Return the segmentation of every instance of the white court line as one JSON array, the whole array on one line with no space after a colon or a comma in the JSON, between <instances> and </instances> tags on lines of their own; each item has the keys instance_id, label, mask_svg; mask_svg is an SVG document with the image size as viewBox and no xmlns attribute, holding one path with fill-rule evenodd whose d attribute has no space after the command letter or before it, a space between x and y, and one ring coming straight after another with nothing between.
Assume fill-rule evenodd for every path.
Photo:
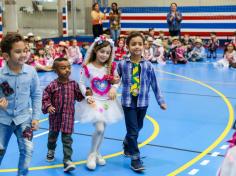
<instances>
[{"instance_id":1,"label":"white court line","mask_svg":"<svg viewBox=\"0 0 236 176\"><path fill-rule=\"evenodd\" d=\"M224 145L219 148L223 150L224 150L228 148L230 146L228 145Z\"/></svg>"},{"instance_id":2,"label":"white court line","mask_svg":"<svg viewBox=\"0 0 236 176\"><path fill-rule=\"evenodd\" d=\"M36 138L49 133L49 131L45 131L47 132L40 133L36 135L34 135L34 138Z\"/></svg>"},{"instance_id":3,"label":"white court line","mask_svg":"<svg viewBox=\"0 0 236 176\"><path fill-rule=\"evenodd\" d=\"M194 175L198 173L199 169L193 169L187 174L190 175Z\"/></svg>"},{"instance_id":4,"label":"white court line","mask_svg":"<svg viewBox=\"0 0 236 176\"><path fill-rule=\"evenodd\" d=\"M36 138L44 135L49 133L49 131L45 131L45 132L40 133L36 135L34 135L34 138ZM79 122L80 121L74 121L75 124Z\"/></svg>"},{"instance_id":5,"label":"white court line","mask_svg":"<svg viewBox=\"0 0 236 176\"><path fill-rule=\"evenodd\" d=\"M205 166L208 164L209 164L210 160L205 160L201 162L200 165Z\"/></svg>"},{"instance_id":6,"label":"white court line","mask_svg":"<svg viewBox=\"0 0 236 176\"><path fill-rule=\"evenodd\" d=\"M219 155L221 153L219 152L215 152L210 155L214 157L215 157Z\"/></svg>"}]
</instances>

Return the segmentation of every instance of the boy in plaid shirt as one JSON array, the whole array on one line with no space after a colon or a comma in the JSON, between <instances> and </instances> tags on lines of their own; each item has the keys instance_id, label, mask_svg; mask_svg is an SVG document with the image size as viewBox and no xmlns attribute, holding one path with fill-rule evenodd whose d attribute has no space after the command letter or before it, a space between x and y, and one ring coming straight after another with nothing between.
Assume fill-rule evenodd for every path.
<instances>
[{"instance_id":1,"label":"boy in plaid shirt","mask_svg":"<svg viewBox=\"0 0 236 176\"><path fill-rule=\"evenodd\" d=\"M71 71L71 66L69 62L66 58L56 58L53 64L53 68L57 74L58 78L51 82L45 89L43 93L42 106L42 110L44 114L49 113L49 130L48 141L47 148L48 146L47 161L54 161L54 154L55 152L57 139L60 131L62 132L62 138L64 158L63 160L64 164L64 171L66 172L74 170L76 166L72 162L71 158L73 150L72 149L72 143L73 141L71 136L73 132L75 107L74 108L75 100L80 101L84 98L80 91L79 86L74 80L70 80L69 78Z\"/></svg>"}]
</instances>

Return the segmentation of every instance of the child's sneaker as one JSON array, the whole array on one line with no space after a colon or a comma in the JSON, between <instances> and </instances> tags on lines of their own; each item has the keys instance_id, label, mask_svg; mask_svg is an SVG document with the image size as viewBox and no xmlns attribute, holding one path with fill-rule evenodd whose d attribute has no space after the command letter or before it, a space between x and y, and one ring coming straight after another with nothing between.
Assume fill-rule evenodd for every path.
<instances>
[{"instance_id":1,"label":"child's sneaker","mask_svg":"<svg viewBox=\"0 0 236 176\"><path fill-rule=\"evenodd\" d=\"M96 168L96 157L97 153L90 153L87 160L87 165L86 163L87 168L91 170L95 170Z\"/></svg>"},{"instance_id":2,"label":"child's sneaker","mask_svg":"<svg viewBox=\"0 0 236 176\"><path fill-rule=\"evenodd\" d=\"M99 165L104 166L106 163L105 159L102 157L100 153L97 153L96 158L96 163Z\"/></svg>"},{"instance_id":3,"label":"child's sneaker","mask_svg":"<svg viewBox=\"0 0 236 176\"><path fill-rule=\"evenodd\" d=\"M64 172L69 172L75 170L76 166L69 160L65 163L64 164Z\"/></svg>"},{"instance_id":4,"label":"child's sneaker","mask_svg":"<svg viewBox=\"0 0 236 176\"><path fill-rule=\"evenodd\" d=\"M145 169L143 165L143 162L139 159L135 159L137 160L131 160L131 166L130 166L132 170L134 170L136 172L141 172Z\"/></svg>"},{"instance_id":5,"label":"child's sneaker","mask_svg":"<svg viewBox=\"0 0 236 176\"><path fill-rule=\"evenodd\" d=\"M50 162L54 161L55 157L54 158L55 151L53 150L48 150L46 158L47 161Z\"/></svg>"}]
</instances>

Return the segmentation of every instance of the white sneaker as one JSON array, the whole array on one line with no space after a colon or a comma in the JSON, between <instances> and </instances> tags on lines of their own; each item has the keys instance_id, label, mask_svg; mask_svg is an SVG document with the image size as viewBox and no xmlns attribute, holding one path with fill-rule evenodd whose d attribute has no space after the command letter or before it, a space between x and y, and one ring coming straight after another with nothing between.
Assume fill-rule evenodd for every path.
<instances>
[{"instance_id":1,"label":"white sneaker","mask_svg":"<svg viewBox=\"0 0 236 176\"><path fill-rule=\"evenodd\" d=\"M96 168L96 153L90 153L87 160L87 165L86 163L87 168L91 170L95 170Z\"/></svg>"},{"instance_id":2,"label":"white sneaker","mask_svg":"<svg viewBox=\"0 0 236 176\"><path fill-rule=\"evenodd\" d=\"M96 163L99 165L104 166L106 163L105 159L104 159L100 153L97 153L96 158Z\"/></svg>"}]
</instances>

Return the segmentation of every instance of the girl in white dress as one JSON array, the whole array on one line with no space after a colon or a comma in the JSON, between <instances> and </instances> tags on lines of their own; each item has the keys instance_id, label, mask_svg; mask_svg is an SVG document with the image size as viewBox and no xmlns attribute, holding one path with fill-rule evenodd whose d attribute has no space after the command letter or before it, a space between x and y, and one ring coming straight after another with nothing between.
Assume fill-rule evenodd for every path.
<instances>
[{"instance_id":1,"label":"girl in white dress","mask_svg":"<svg viewBox=\"0 0 236 176\"><path fill-rule=\"evenodd\" d=\"M82 94L87 98L79 104L79 118L80 122L92 122L95 127L95 131L92 138L92 146L87 161L87 165L88 169L93 170L96 168L96 164L101 165L105 165L105 161L99 153L99 149L104 136L104 132L106 124L116 122L123 117L123 113L122 108L120 104L116 98L116 89L118 86L119 81L119 77L116 71L116 64L112 62L114 54L114 44L112 40L107 38L103 36L99 36L101 37L96 38L94 42L91 46L87 54L87 58L85 59L85 63L82 70L79 84Z\"/></svg>"}]
</instances>

